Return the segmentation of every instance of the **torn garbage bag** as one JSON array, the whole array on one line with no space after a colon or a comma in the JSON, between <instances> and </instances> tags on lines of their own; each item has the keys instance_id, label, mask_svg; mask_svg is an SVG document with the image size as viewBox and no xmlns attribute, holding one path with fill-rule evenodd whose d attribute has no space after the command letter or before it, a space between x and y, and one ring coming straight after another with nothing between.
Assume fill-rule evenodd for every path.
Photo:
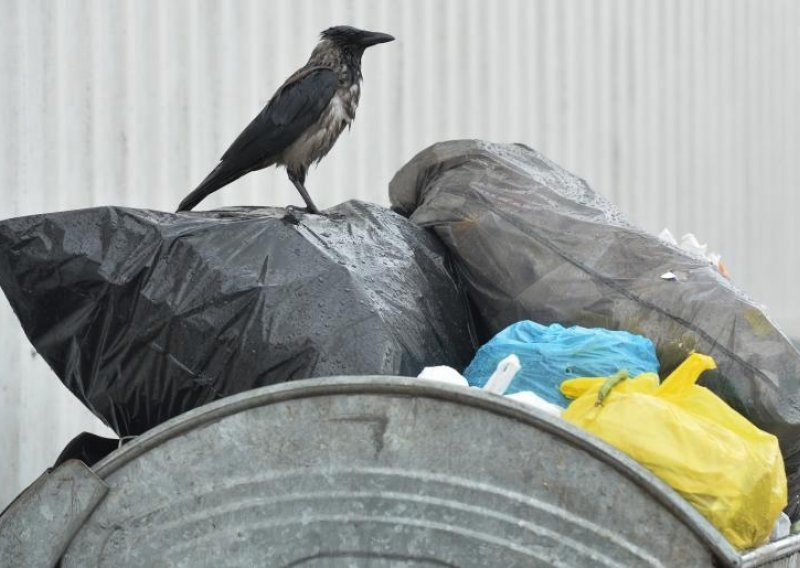
<instances>
[{"instance_id":1,"label":"torn garbage bag","mask_svg":"<svg viewBox=\"0 0 800 568\"><path fill-rule=\"evenodd\" d=\"M120 435L139 434L173 416L226 395L284 381L319 376L368 374L415 375L427 365L448 365L462 369L473 355L465 303L448 269L446 251L435 236L387 209L360 202L349 202L330 209L327 216L297 214L285 216L286 210L253 208L182 214L109 207L31 216L0 222L0 283L33 345L65 384L83 403Z\"/></svg>"},{"instance_id":2,"label":"torn garbage bag","mask_svg":"<svg viewBox=\"0 0 800 568\"><path fill-rule=\"evenodd\" d=\"M389 186L392 206L422 226L433 228L449 248L477 315L482 342L514 322L529 319L539 322L626 330L652 339L665 377L694 349L715 357L719 370L705 373L700 381L760 428L779 437L789 480L789 513L796 519L800 494L800 354L762 311L706 260L668 244L628 223L612 204L592 191L582 180L526 146L465 140L439 143L421 152L397 173ZM674 280L660 278L668 271L676 275Z\"/></svg>"}]
</instances>

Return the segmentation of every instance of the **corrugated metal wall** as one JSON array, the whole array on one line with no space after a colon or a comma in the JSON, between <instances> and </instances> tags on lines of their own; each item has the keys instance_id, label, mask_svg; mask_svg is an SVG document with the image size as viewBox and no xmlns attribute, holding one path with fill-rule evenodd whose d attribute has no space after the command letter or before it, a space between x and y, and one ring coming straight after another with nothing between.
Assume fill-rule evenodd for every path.
<instances>
[{"instance_id":1,"label":"corrugated metal wall","mask_svg":"<svg viewBox=\"0 0 800 568\"><path fill-rule=\"evenodd\" d=\"M587 179L593 187L611 198L639 225L656 232L667 225L677 234L691 230L723 254L738 284L768 306L776 320L800 335L800 306L795 289L800 276L797 259L800 164L800 2L789 0L410 0L399 2L359 0L312 1L112 0L0 0L0 218L105 204L170 210L210 169L227 146L289 73L305 61L321 29L341 22L395 34L398 41L371 49L365 54L363 100L353 128L309 179L309 189L322 207L353 197L387 203L386 186L394 172L422 147L442 139L467 137L526 142ZM103 432L102 426L71 397L31 348L4 298L0 303L0 508L49 464L66 441L83 429ZM255 173L210 198L204 205L301 203L281 170Z\"/></svg>"}]
</instances>

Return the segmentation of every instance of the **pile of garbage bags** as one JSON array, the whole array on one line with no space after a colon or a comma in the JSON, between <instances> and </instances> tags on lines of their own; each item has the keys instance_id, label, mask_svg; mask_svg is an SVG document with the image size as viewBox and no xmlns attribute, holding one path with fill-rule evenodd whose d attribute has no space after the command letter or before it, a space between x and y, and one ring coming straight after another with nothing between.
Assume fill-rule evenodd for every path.
<instances>
[{"instance_id":1,"label":"pile of garbage bags","mask_svg":"<svg viewBox=\"0 0 800 568\"><path fill-rule=\"evenodd\" d=\"M759 428L778 437L789 483L788 514L797 519L800 508L800 353L754 302L732 284L712 263L655 237L629 223L613 205L596 193L581 179L524 145L461 140L435 144L419 153L397 173L390 184L391 206L418 224L434 230L453 256L458 278L468 292L481 344L511 324L522 321L627 331L653 340L660 365L660 377L665 378L694 351L713 356L718 369L705 371L699 381ZM661 278L668 272L675 278Z\"/></svg>"},{"instance_id":2,"label":"pile of garbage bags","mask_svg":"<svg viewBox=\"0 0 800 568\"><path fill-rule=\"evenodd\" d=\"M662 382L655 370L630 373L627 363L640 364L631 354L637 350L649 364L648 339L622 331L576 327L566 329L558 324L546 326L523 320L502 331L481 348L462 377L454 369L426 368L419 378L469 386L500 394L574 424L618 448L667 483L712 523L740 551L763 544L771 535L787 502L787 484L778 438L757 428L705 387L695 384L702 373L716 368L714 359L694 352ZM549 402L553 388L563 394L563 404ZM577 368L588 375L564 379ZM520 335L519 331L533 330L532 334ZM609 369L616 369L609 377L603 374ZM555 354L541 358L540 353Z\"/></svg>"},{"instance_id":3,"label":"pile of garbage bags","mask_svg":"<svg viewBox=\"0 0 800 568\"><path fill-rule=\"evenodd\" d=\"M202 213L170 213L109 206L0 221L0 283L31 342L64 383L82 402L121 436L136 435L176 415L213 400L252 388L301 378L362 374L424 376L504 394L570 421L623 449L664 479L681 462L677 481L666 479L741 548L760 543L782 507L796 519L800 503L800 353L751 300L722 275L721 265L638 229L580 179L526 146L466 140L439 143L421 152L396 174L389 187L392 210L359 202L343 203L320 216L269 208L238 208ZM733 492L701 503L694 498L710 488L680 485L696 474L694 459L714 453L703 445L709 440L737 450L715 456L722 468L717 486ZM676 458L677 439L688 436L699 439L691 459ZM631 428L631 412L644 407L652 409ZM623 416L628 428L614 430L615 420ZM682 416L679 424L666 418L673 410Z\"/></svg>"}]
</instances>

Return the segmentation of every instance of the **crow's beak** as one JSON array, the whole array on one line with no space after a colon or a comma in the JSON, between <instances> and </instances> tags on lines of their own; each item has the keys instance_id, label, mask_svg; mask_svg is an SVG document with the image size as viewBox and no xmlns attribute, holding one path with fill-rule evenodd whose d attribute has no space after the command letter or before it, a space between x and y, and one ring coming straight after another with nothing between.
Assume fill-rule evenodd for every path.
<instances>
[{"instance_id":1,"label":"crow's beak","mask_svg":"<svg viewBox=\"0 0 800 568\"><path fill-rule=\"evenodd\" d=\"M381 43L389 42L394 40L395 38L388 34L376 32L364 32L360 39L360 43L365 47L367 47Z\"/></svg>"}]
</instances>

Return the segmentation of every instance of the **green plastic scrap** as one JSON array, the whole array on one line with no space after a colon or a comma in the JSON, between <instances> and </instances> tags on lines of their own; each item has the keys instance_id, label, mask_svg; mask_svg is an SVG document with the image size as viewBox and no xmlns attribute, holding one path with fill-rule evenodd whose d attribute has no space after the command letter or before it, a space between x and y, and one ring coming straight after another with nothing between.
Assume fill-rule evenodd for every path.
<instances>
[{"instance_id":1,"label":"green plastic scrap","mask_svg":"<svg viewBox=\"0 0 800 568\"><path fill-rule=\"evenodd\" d=\"M622 369L613 375L609 376L604 382L599 389L595 406L601 406L606 398L614 387L621 382L630 378L627 369Z\"/></svg>"}]
</instances>

